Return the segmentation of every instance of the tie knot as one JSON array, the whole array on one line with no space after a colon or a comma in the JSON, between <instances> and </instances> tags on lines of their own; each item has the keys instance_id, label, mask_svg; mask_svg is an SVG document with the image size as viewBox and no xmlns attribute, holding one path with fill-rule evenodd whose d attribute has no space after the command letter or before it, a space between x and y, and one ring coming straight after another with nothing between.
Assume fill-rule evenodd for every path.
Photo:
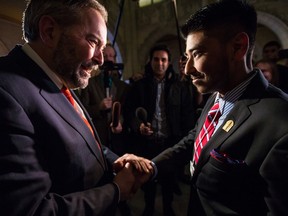
<instances>
[{"instance_id":1,"label":"tie knot","mask_svg":"<svg viewBox=\"0 0 288 216\"><path fill-rule=\"evenodd\" d=\"M219 104L219 102L216 102L211 108L209 112L208 113L209 118L210 116L210 121L213 121L213 118L215 118L214 121L217 121L221 115Z\"/></svg>"},{"instance_id":2,"label":"tie knot","mask_svg":"<svg viewBox=\"0 0 288 216\"><path fill-rule=\"evenodd\" d=\"M210 111L218 110L219 108L219 102L217 102L211 107Z\"/></svg>"},{"instance_id":3,"label":"tie knot","mask_svg":"<svg viewBox=\"0 0 288 216\"><path fill-rule=\"evenodd\" d=\"M64 92L62 93L69 91L69 89L65 86L63 85L62 89L61 87L61 92Z\"/></svg>"}]
</instances>

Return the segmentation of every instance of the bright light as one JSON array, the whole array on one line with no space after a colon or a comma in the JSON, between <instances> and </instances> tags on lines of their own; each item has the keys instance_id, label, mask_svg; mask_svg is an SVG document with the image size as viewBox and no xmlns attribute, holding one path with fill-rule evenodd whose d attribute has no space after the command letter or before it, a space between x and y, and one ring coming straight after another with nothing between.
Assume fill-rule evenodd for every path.
<instances>
[{"instance_id":1,"label":"bright light","mask_svg":"<svg viewBox=\"0 0 288 216\"><path fill-rule=\"evenodd\" d=\"M152 0L139 0L139 5L140 7L144 7L152 4Z\"/></svg>"},{"instance_id":2,"label":"bright light","mask_svg":"<svg viewBox=\"0 0 288 216\"><path fill-rule=\"evenodd\" d=\"M154 4L154 3L158 3L163 1L165 0L139 0L139 6L142 7L148 6Z\"/></svg>"}]
</instances>

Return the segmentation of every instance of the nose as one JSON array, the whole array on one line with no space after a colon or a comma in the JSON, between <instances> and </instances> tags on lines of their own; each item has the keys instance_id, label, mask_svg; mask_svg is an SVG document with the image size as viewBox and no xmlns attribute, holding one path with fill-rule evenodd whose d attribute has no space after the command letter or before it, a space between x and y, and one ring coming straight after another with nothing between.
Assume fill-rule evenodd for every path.
<instances>
[{"instance_id":1,"label":"nose","mask_svg":"<svg viewBox=\"0 0 288 216\"><path fill-rule=\"evenodd\" d=\"M96 64L100 66L103 65L104 61L104 56L102 50L99 49L95 49L93 57L93 61L98 63Z\"/></svg>"},{"instance_id":2,"label":"nose","mask_svg":"<svg viewBox=\"0 0 288 216\"><path fill-rule=\"evenodd\" d=\"M154 60L154 62L155 64L160 66L161 64L161 60Z\"/></svg>"},{"instance_id":3,"label":"nose","mask_svg":"<svg viewBox=\"0 0 288 216\"><path fill-rule=\"evenodd\" d=\"M188 58L185 65L184 73L187 75L192 75L196 70L194 66L194 63L192 58Z\"/></svg>"},{"instance_id":4,"label":"nose","mask_svg":"<svg viewBox=\"0 0 288 216\"><path fill-rule=\"evenodd\" d=\"M106 55L106 57L104 54L104 61L109 61L115 63L115 57L110 55Z\"/></svg>"}]
</instances>

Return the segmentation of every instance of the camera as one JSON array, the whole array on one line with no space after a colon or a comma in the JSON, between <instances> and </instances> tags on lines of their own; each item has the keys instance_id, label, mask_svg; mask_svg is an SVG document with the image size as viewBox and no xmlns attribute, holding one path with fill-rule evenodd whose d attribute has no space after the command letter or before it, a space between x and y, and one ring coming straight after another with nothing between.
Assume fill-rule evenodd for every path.
<instances>
[{"instance_id":1,"label":"camera","mask_svg":"<svg viewBox=\"0 0 288 216\"><path fill-rule=\"evenodd\" d=\"M104 61L103 65L102 65L98 68L100 68L100 70L106 71L119 70L123 70L124 68L124 64L120 63L114 63L111 61Z\"/></svg>"}]
</instances>

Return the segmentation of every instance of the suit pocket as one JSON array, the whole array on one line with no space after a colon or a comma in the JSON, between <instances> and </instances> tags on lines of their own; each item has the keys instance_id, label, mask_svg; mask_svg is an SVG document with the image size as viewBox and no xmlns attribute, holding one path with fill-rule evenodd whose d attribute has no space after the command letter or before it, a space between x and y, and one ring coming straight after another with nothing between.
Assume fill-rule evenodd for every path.
<instances>
[{"instance_id":1,"label":"suit pocket","mask_svg":"<svg viewBox=\"0 0 288 216\"><path fill-rule=\"evenodd\" d=\"M209 203L212 200L224 209L228 209L232 212L238 212L242 215L261 215L268 210L263 198L263 183L257 172L253 172L249 166L245 162L239 163L226 163L211 156L200 172L196 182L196 186L198 190L199 195Z\"/></svg>"},{"instance_id":2,"label":"suit pocket","mask_svg":"<svg viewBox=\"0 0 288 216\"><path fill-rule=\"evenodd\" d=\"M204 165L198 177L196 184L197 188L204 193L210 196L219 196L219 193L223 194L227 193L228 194L232 192L232 191L237 192L242 190L240 188L244 187L246 181L244 182L245 178L247 178L248 168L246 163L235 164L225 163L213 157L210 157L208 163Z\"/></svg>"}]
</instances>

